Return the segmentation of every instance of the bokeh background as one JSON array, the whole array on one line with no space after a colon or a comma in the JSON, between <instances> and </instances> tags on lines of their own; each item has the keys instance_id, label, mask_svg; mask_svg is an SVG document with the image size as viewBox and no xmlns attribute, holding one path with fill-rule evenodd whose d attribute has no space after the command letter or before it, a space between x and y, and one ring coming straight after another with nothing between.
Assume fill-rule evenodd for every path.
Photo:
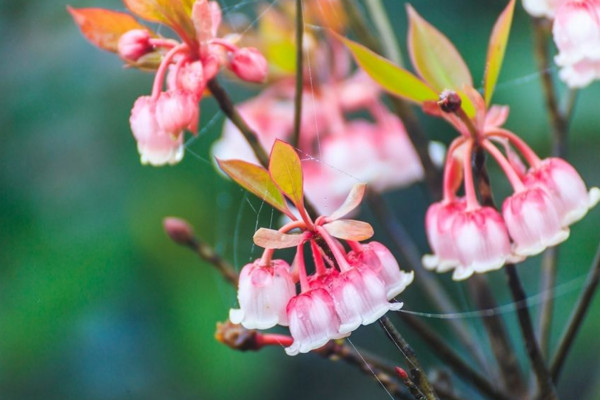
<instances>
[{"instance_id":1,"label":"bokeh background","mask_svg":"<svg viewBox=\"0 0 600 400\"><path fill-rule=\"evenodd\" d=\"M250 239L255 227L268 225L273 215L270 209L217 174L209 157L210 144L218 137L223 120L211 98L202 102L202 122L215 122L190 144L183 162L174 167L155 168L140 165L127 121L134 98L150 91L152 75L124 68L118 58L95 48L84 40L68 14L63 1L0 1L0 133L0 400L43 400L330 399L388 398L376 383L349 366L308 355L288 358L282 349L270 348L258 353L237 353L213 340L216 322L225 319L229 308L236 305L235 292L212 269L187 250L172 244L161 229L162 218L170 214L186 218L195 226L198 234L238 267L259 254ZM530 21L519 4L507 55L494 100L512 106L508 127L523 136L543 157L550 152L550 131L542 100L540 81L533 58ZM505 1L456 0L449 2L418 0L412 4L456 43L477 79L482 76L487 36ZM600 209L573 227L570 240L561 246L556 309L552 340L556 344L600 239ZM559 388L565 399L600 399L598 343L600 303L595 301L570 357ZM600 185L598 115L598 83L580 93L569 140L569 158L590 185ZM418 185L385 196L423 250L427 251L422 225L426 202L422 187ZM401 357L376 324L362 328L351 337L354 344L379 352L402 365ZM518 267L529 296L539 293L539 256ZM385 2L400 40L404 40L406 28L404 2L389 0ZM457 312L473 310L464 283L452 283L447 275L438 277L461 305ZM444 368L433 353L424 347L418 337L399 324L427 366ZM443 123L421 117L431 137L447 143L456 134ZM405 309L423 312L433 311L416 286L406 291ZM502 271L488 274L501 305L511 303ZM504 314L524 368L529 369L513 312ZM125 10L120 0L70 0L73 7L100 7ZM224 9L251 13L257 2L220 1ZM467 319L482 347L488 347L479 319ZM454 341L441 321L427 319L438 331ZM499 196L508 193L504 178L494 179ZM238 92L234 84L228 86L238 100L251 94L247 88ZM361 216L368 220L373 217L365 210Z\"/></svg>"}]
</instances>

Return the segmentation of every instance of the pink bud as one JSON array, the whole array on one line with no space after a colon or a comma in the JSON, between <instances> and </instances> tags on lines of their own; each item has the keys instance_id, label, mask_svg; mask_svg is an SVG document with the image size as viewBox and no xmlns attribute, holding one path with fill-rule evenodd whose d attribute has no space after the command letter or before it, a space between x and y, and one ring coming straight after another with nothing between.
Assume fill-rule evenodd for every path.
<instances>
[{"instance_id":1,"label":"pink bud","mask_svg":"<svg viewBox=\"0 0 600 400\"><path fill-rule=\"evenodd\" d=\"M168 217L163 220L163 224L165 231L172 240L177 243L186 245L194 241L194 233L192 228L187 221L179 218L173 217Z\"/></svg>"},{"instance_id":2,"label":"pink bud","mask_svg":"<svg viewBox=\"0 0 600 400\"><path fill-rule=\"evenodd\" d=\"M123 59L135 62L141 57L153 50L153 47L150 43L150 34L147 30L141 29L133 29L120 36L118 43L118 53Z\"/></svg>"},{"instance_id":3,"label":"pink bud","mask_svg":"<svg viewBox=\"0 0 600 400\"><path fill-rule=\"evenodd\" d=\"M323 346L331 339L338 339L349 335L339 333L340 320L334 306L333 300L330 294L323 288L317 288L293 297L289 302L287 306L287 313L290 332L294 340L293 344L285 349L286 353L291 356L301 353L305 353Z\"/></svg>"},{"instance_id":4,"label":"pink bud","mask_svg":"<svg viewBox=\"0 0 600 400\"><path fill-rule=\"evenodd\" d=\"M175 137L161 129L157 121L156 114L156 101L149 96L142 96L137 99L132 109L130 119L130 125L134 136L137 142L142 164L150 164L156 166L167 164L174 164L180 161L183 156L183 136L181 135Z\"/></svg>"},{"instance_id":5,"label":"pink bud","mask_svg":"<svg viewBox=\"0 0 600 400\"><path fill-rule=\"evenodd\" d=\"M569 230L561 227L559 216L551 198L545 190L539 187L532 187L516 193L506 199L503 204L502 212L507 229L513 241L513 253L519 256L530 256L542 252L546 247L553 246L566 240L569 235Z\"/></svg>"},{"instance_id":6,"label":"pink bud","mask_svg":"<svg viewBox=\"0 0 600 400\"><path fill-rule=\"evenodd\" d=\"M559 75L560 79L566 83L570 88L582 88L588 85L593 81L600 78L600 60L594 60L584 59L560 68Z\"/></svg>"},{"instance_id":7,"label":"pink bud","mask_svg":"<svg viewBox=\"0 0 600 400\"><path fill-rule=\"evenodd\" d=\"M241 48L233 52L229 67L240 79L250 82L260 83L265 81L268 71L268 63L264 56L255 48L248 47L244 48Z\"/></svg>"},{"instance_id":8,"label":"pink bud","mask_svg":"<svg viewBox=\"0 0 600 400\"><path fill-rule=\"evenodd\" d=\"M180 135L183 130L191 126L196 126L199 116L199 108L194 96L188 93L178 91L162 92L156 103L156 117L159 127L164 131L176 136Z\"/></svg>"},{"instance_id":9,"label":"pink bud","mask_svg":"<svg viewBox=\"0 0 600 400\"><path fill-rule=\"evenodd\" d=\"M231 309L229 316L231 322L242 325L248 329L265 329L273 327L277 324L284 325L288 324L286 309L288 302L296 293L295 286L289 271L290 267L284 260L273 260L270 266L262 266L260 259L246 265L242 268L239 279L238 298L240 309Z\"/></svg>"},{"instance_id":10,"label":"pink bud","mask_svg":"<svg viewBox=\"0 0 600 400\"><path fill-rule=\"evenodd\" d=\"M574 168L567 162L559 158L549 158L542 161L540 165L530 170L525 179L525 184L529 186L538 186L543 188L549 194L553 204L558 214L562 227L566 227L582 218L590 208L596 205L600 199L600 190L597 188L593 188L588 191L585 184L580 176Z\"/></svg>"}]
</instances>

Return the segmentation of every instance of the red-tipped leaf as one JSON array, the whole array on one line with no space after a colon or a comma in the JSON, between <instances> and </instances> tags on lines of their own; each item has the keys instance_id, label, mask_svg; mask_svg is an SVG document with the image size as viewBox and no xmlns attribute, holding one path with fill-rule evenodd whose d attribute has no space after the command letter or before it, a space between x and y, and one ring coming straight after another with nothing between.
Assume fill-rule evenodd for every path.
<instances>
[{"instance_id":1,"label":"red-tipped leaf","mask_svg":"<svg viewBox=\"0 0 600 400\"><path fill-rule=\"evenodd\" d=\"M267 170L259 166L240 160L217 160L219 167L232 179L241 186L288 216L293 217L293 215L289 209L282 194L272 180L270 175Z\"/></svg>"},{"instance_id":2,"label":"red-tipped leaf","mask_svg":"<svg viewBox=\"0 0 600 400\"><path fill-rule=\"evenodd\" d=\"M134 29L148 29L139 23L130 14L115 11L98 8L80 8L78 9L67 6L67 9L80 29L83 35L93 44L105 50L117 53L119 38L125 33Z\"/></svg>"}]
</instances>

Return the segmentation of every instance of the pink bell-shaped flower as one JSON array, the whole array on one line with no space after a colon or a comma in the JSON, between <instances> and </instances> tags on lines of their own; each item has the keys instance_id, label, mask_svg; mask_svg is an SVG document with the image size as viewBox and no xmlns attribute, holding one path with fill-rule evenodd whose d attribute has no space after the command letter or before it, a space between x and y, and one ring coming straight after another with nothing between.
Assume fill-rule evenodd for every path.
<instances>
[{"instance_id":1,"label":"pink bell-shaped flower","mask_svg":"<svg viewBox=\"0 0 600 400\"><path fill-rule=\"evenodd\" d=\"M142 164L150 164L154 166L158 166L166 164L174 164L180 161L183 156L183 135L174 135L161 129L157 121L156 114L156 102L151 96L142 96L137 99L131 112L130 121L132 132L137 142L137 146L141 157Z\"/></svg>"},{"instance_id":2,"label":"pink bell-shaped flower","mask_svg":"<svg viewBox=\"0 0 600 400\"><path fill-rule=\"evenodd\" d=\"M535 17L540 17L553 18L557 8L565 0L523 0L523 6L527 12L531 15Z\"/></svg>"},{"instance_id":3,"label":"pink bell-shaped flower","mask_svg":"<svg viewBox=\"0 0 600 400\"><path fill-rule=\"evenodd\" d=\"M481 207L474 210L457 213L453 221L450 234L455 244L456 253L459 263L454 271L452 278L456 280L463 280L469 277L474 273L482 273L501 268L511 257L511 248L508 233L501 215L494 209L490 207Z\"/></svg>"},{"instance_id":4,"label":"pink bell-shaped flower","mask_svg":"<svg viewBox=\"0 0 600 400\"><path fill-rule=\"evenodd\" d=\"M290 266L284 260L272 260L270 266L262 266L260 259L252 263L245 265L240 273L238 293L239 309L231 309L229 316L231 322L242 325L248 329L267 329L279 324L284 326L288 324L286 309L289 300L296 294L295 285L289 272Z\"/></svg>"},{"instance_id":5,"label":"pink bell-shaped flower","mask_svg":"<svg viewBox=\"0 0 600 400\"><path fill-rule=\"evenodd\" d=\"M385 286L383 280L379 278L376 272L368 268L360 268L355 267L340 274L335 278L330 280L327 288L333 299L337 313L340 319L339 333L349 333L358 328L361 324L366 325L371 324L384 315L388 310L397 310L402 307L402 303L391 303L387 301Z\"/></svg>"},{"instance_id":6,"label":"pink bell-shaped flower","mask_svg":"<svg viewBox=\"0 0 600 400\"><path fill-rule=\"evenodd\" d=\"M232 54L229 67L240 79L250 82L260 83L265 81L268 73L268 62L258 49L249 47L244 48L239 48Z\"/></svg>"},{"instance_id":7,"label":"pink bell-shaped flower","mask_svg":"<svg viewBox=\"0 0 600 400\"><path fill-rule=\"evenodd\" d=\"M569 235L569 229L561 227L561 222L553 201L549 194L540 187L530 187L516 193L506 199L503 204L502 212L507 229L513 241L513 253L519 256L530 256L542 252L546 247L553 246L566 240Z\"/></svg>"},{"instance_id":8,"label":"pink bell-shaped flower","mask_svg":"<svg viewBox=\"0 0 600 400\"><path fill-rule=\"evenodd\" d=\"M593 81L600 78L600 60L594 60L584 59L577 62L562 67L559 72L559 76L570 88L581 88L587 86Z\"/></svg>"},{"instance_id":9,"label":"pink bell-shaped flower","mask_svg":"<svg viewBox=\"0 0 600 400\"><path fill-rule=\"evenodd\" d=\"M196 101L201 98L205 89L208 80L205 74L205 68L201 61L194 61L192 62L187 62L180 66L179 68L171 67L167 76L167 87L169 91L176 91L188 93L193 95L196 97Z\"/></svg>"},{"instance_id":10,"label":"pink bell-shaped flower","mask_svg":"<svg viewBox=\"0 0 600 400\"><path fill-rule=\"evenodd\" d=\"M340 320L335 308L333 300L328 291L323 288L316 288L296 296L291 299L287 306L287 313L289 324L290 333L294 340L293 344L285 349L286 353L291 356L301 353L305 353L323 346L331 339L338 339L349 335L339 333Z\"/></svg>"},{"instance_id":11,"label":"pink bell-shaped flower","mask_svg":"<svg viewBox=\"0 0 600 400\"><path fill-rule=\"evenodd\" d=\"M180 91L170 91L161 93L156 103L156 118L160 129L173 135L179 135L183 130L188 129L193 130L197 127L199 115L199 110L197 102L193 95Z\"/></svg>"},{"instance_id":12,"label":"pink bell-shaped flower","mask_svg":"<svg viewBox=\"0 0 600 400\"><path fill-rule=\"evenodd\" d=\"M380 243L375 241L370 242L362 245L360 252L354 251L350 252L347 257L351 261L356 258L361 261L363 265L369 268L377 273L379 278L383 281L385 288L388 301L400 294L414 280L414 272L406 272L401 270L396 260L387 247Z\"/></svg>"},{"instance_id":13,"label":"pink bell-shaped flower","mask_svg":"<svg viewBox=\"0 0 600 400\"><path fill-rule=\"evenodd\" d=\"M141 57L150 52L153 48L150 42L151 37L149 32L144 29L133 29L120 36L118 43L118 53L123 59L135 62Z\"/></svg>"},{"instance_id":14,"label":"pink bell-shaped flower","mask_svg":"<svg viewBox=\"0 0 600 400\"><path fill-rule=\"evenodd\" d=\"M458 253L456 247L456 239L452 234L452 225L457 215L466 209L466 202L462 199L457 199L450 201L442 201L431 205L426 214L426 231L429 243L433 251L433 255L425 255L422 260L423 266L428 269L435 270L438 272L443 272L451 270L460 264Z\"/></svg>"},{"instance_id":15,"label":"pink bell-shaped flower","mask_svg":"<svg viewBox=\"0 0 600 400\"><path fill-rule=\"evenodd\" d=\"M567 162L559 158L549 158L542 161L540 165L530 170L527 175L524 183L529 186L539 186L546 190L549 195L556 210L562 227L566 227L582 218L590 208L596 205L600 199L600 189L594 187L588 191L585 184L580 176L574 168Z\"/></svg>"}]
</instances>

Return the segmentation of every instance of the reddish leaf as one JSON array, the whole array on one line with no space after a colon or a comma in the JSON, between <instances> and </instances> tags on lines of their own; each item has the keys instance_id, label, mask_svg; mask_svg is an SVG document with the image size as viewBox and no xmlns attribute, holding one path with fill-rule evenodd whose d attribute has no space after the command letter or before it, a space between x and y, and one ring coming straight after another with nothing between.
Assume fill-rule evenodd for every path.
<instances>
[{"instance_id":1,"label":"reddish leaf","mask_svg":"<svg viewBox=\"0 0 600 400\"><path fill-rule=\"evenodd\" d=\"M139 23L129 14L98 8L85 8L77 9L67 6L67 9L70 13L84 36L95 45L105 50L113 52L117 52L118 41L121 35L133 29L148 29Z\"/></svg>"},{"instance_id":2,"label":"reddish leaf","mask_svg":"<svg viewBox=\"0 0 600 400\"><path fill-rule=\"evenodd\" d=\"M515 0L511 0L499 17L494 26L490 38L486 60L486 65L484 81L484 95L486 105L490 104L491 98L500 72L510 32L514 10Z\"/></svg>"},{"instance_id":3,"label":"reddish leaf","mask_svg":"<svg viewBox=\"0 0 600 400\"><path fill-rule=\"evenodd\" d=\"M195 36L193 26L191 19L191 11L194 0L123 0L128 9L133 13L145 20L164 24L170 27L176 32L185 40L186 38L193 39Z\"/></svg>"},{"instance_id":4,"label":"reddish leaf","mask_svg":"<svg viewBox=\"0 0 600 400\"><path fill-rule=\"evenodd\" d=\"M253 240L256 245L264 248L273 249L280 249L294 247L298 246L305 239L303 234L286 234L273 229L261 228L253 235Z\"/></svg>"},{"instance_id":5,"label":"reddish leaf","mask_svg":"<svg viewBox=\"0 0 600 400\"><path fill-rule=\"evenodd\" d=\"M409 18L408 46L413 65L423 79L437 91L441 92L446 89L458 90L462 89L464 85L473 86L471 75L464 61L452 43L439 31L420 16L411 6L407 4L407 10Z\"/></svg>"},{"instance_id":6,"label":"reddish leaf","mask_svg":"<svg viewBox=\"0 0 600 400\"><path fill-rule=\"evenodd\" d=\"M289 209L282 194L273 182L270 175L264 168L241 160L217 160L220 168L237 183L244 188L257 196L288 216L295 218Z\"/></svg>"},{"instance_id":7,"label":"reddish leaf","mask_svg":"<svg viewBox=\"0 0 600 400\"><path fill-rule=\"evenodd\" d=\"M274 144L271 152L269 166L269 172L272 179L279 188L283 194L287 196L294 204L299 209L303 207L303 177L302 173L301 162L296 152L292 146L278 139Z\"/></svg>"},{"instance_id":8,"label":"reddish leaf","mask_svg":"<svg viewBox=\"0 0 600 400\"><path fill-rule=\"evenodd\" d=\"M364 46L336 34L334 35L345 44L351 52L359 65L369 76L386 90L392 94L420 104L429 100L438 101L438 94L416 76L409 72L395 65L388 60L376 54Z\"/></svg>"},{"instance_id":9,"label":"reddish leaf","mask_svg":"<svg viewBox=\"0 0 600 400\"><path fill-rule=\"evenodd\" d=\"M365 193L366 188L366 184L362 183L354 185L351 190L347 197L342 205L326 219L332 221L343 217L360 205Z\"/></svg>"},{"instance_id":10,"label":"reddish leaf","mask_svg":"<svg viewBox=\"0 0 600 400\"><path fill-rule=\"evenodd\" d=\"M337 238L345 240L359 241L366 240L372 237L374 233L373 229L370 224L362 221L352 220L337 220L326 224L322 227L327 230L328 233Z\"/></svg>"}]
</instances>

